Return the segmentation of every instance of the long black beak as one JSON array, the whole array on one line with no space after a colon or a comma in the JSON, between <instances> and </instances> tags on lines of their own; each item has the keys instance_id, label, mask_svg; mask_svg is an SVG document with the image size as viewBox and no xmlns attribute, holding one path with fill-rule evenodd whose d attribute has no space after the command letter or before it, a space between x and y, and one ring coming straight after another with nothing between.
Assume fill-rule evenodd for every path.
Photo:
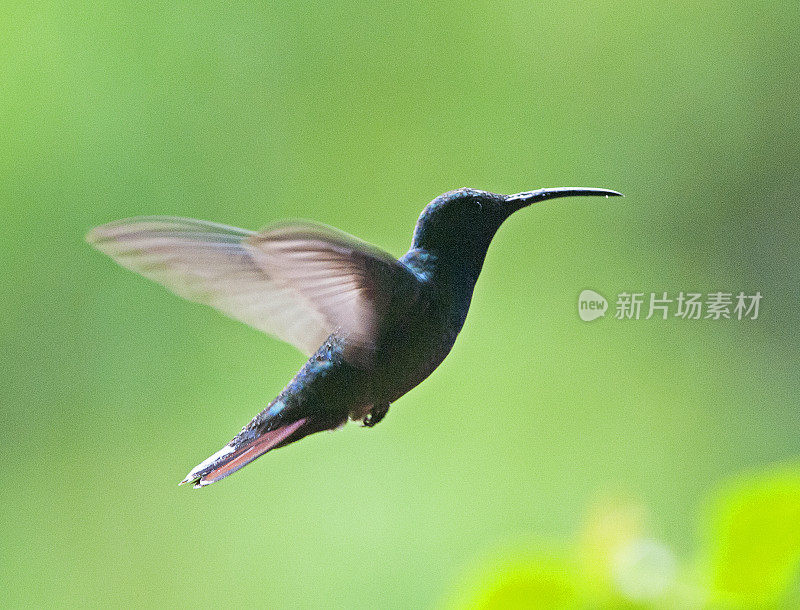
<instances>
[{"instance_id":1,"label":"long black beak","mask_svg":"<svg viewBox=\"0 0 800 610\"><path fill-rule=\"evenodd\" d=\"M618 192L608 189L596 188L574 187L560 187L556 188L546 188L514 194L506 196L505 200L509 214L537 202L560 197L581 196L625 196Z\"/></svg>"}]
</instances>

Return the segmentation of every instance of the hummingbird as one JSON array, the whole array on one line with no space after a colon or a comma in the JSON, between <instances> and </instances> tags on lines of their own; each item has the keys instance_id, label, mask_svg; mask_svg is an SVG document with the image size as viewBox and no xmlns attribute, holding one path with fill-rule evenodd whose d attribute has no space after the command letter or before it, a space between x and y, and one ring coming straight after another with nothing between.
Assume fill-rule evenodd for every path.
<instances>
[{"instance_id":1,"label":"hummingbird","mask_svg":"<svg viewBox=\"0 0 800 610\"><path fill-rule=\"evenodd\" d=\"M144 216L115 221L92 229L86 237L88 242L123 266L162 285L186 299L211 306L225 314L291 344L309 358L285 388L225 446L192 469L180 484L190 483L197 489L223 479L271 450L282 447L320 431L337 429L351 419L372 428L386 416L391 404L431 375L451 350L466 319L475 285L491 242L502 223L515 212L540 201L567 196L621 196L620 192L597 188L565 187L537 189L507 196L465 187L444 193L431 201L423 210L414 229L410 250L399 259L368 243L329 226L306 221L277 223L258 232L201 220L164 216Z\"/></svg>"}]
</instances>

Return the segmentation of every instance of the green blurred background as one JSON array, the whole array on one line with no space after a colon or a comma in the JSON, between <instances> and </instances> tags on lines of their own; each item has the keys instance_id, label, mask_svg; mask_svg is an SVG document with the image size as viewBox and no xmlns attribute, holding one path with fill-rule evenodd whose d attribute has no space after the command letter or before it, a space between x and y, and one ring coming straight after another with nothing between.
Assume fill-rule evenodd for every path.
<instances>
[{"instance_id":1,"label":"green blurred background","mask_svg":"<svg viewBox=\"0 0 800 610\"><path fill-rule=\"evenodd\" d=\"M7 605L258 605L276 607L434 607L469 600L499 554L568 548L599 497L627 497L647 508L649 531L685 566L701 561L704 505L729 478L794 460L800 451L798 185L800 181L800 2L449 2L100 3L5 1L0 9L0 188L3 298L0 302L2 433L0 577ZM430 379L395 404L383 424L369 431L353 425L274 453L220 484L198 492L176 487L190 468L223 445L282 388L304 360L294 349L126 272L83 243L92 225L136 214L180 214L254 229L290 216L329 223L401 255L422 207L442 191L467 186L505 193L562 184L607 187L623 191L625 200L558 200L520 213L501 229L488 256L466 325L451 355ZM579 320L575 301L586 287L612 298L621 291L762 292L758 321Z\"/></svg>"}]
</instances>

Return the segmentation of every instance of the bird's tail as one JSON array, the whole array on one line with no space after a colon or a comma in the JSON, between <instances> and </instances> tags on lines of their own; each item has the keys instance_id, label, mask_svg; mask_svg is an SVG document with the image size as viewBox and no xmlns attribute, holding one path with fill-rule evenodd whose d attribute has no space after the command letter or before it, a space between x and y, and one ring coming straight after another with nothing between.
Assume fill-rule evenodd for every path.
<instances>
[{"instance_id":1,"label":"bird's tail","mask_svg":"<svg viewBox=\"0 0 800 610\"><path fill-rule=\"evenodd\" d=\"M184 480L179 484L192 483L195 488L199 488L215 482L233 473L272 449L295 441L318 430L307 425L310 418L303 418L298 420L265 432L257 432L251 429L246 436L244 431L227 445L191 470Z\"/></svg>"}]
</instances>

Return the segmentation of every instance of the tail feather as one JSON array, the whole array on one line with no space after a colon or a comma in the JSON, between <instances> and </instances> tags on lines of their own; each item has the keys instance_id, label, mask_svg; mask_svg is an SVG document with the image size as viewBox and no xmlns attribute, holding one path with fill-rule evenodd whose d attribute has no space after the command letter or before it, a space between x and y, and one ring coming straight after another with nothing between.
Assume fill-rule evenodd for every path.
<instances>
[{"instance_id":1,"label":"tail feather","mask_svg":"<svg viewBox=\"0 0 800 610\"><path fill-rule=\"evenodd\" d=\"M240 444L236 444L236 439L219 451L194 468L179 485L191 482L196 489L215 482L231 474L270 450L285 443L284 442L308 421L307 417L256 436Z\"/></svg>"}]
</instances>

